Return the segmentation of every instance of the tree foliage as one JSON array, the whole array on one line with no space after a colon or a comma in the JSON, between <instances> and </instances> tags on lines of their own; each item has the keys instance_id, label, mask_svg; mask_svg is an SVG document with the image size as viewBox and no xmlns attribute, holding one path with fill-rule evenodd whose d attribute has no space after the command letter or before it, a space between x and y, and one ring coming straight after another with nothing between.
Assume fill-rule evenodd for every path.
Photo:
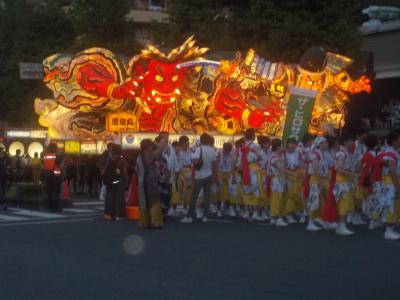
<instances>
[{"instance_id":1,"label":"tree foliage","mask_svg":"<svg viewBox=\"0 0 400 300\"><path fill-rule=\"evenodd\" d=\"M19 62L41 62L43 58L52 53L62 51L73 38L73 31L68 21L65 20L64 12L60 6L56 4L56 1L48 0L32 5L28 1L22 0L3 0L0 7L0 58L0 99L1 103L0 120L4 122L8 122L11 126L33 126L37 124L33 109L33 100L40 92L45 90L42 82L35 80L21 80L19 77Z\"/></svg>"},{"instance_id":2,"label":"tree foliage","mask_svg":"<svg viewBox=\"0 0 400 300\"><path fill-rule=\"evenodd\" d=\"M0 5L0 65L0 99L1 103L0 116L0 122L7 122L11 126L37 126L37 118L33 109L33 99L39 95L45 95L52 96L40 80L20 80L19 75L19 62L30 62L41 63L44 58L54 53L65 52L75 53L89 47L95 46L108 48L120 54L131 55L138 50L134 38L132 23L127 21L125 16L129 10L130 1L124 0L105 1L97 0L76 0L72 1L54 0L43 0L39 1L25 0L1 0Z\"/></svg>"},{"instance_id":3,"label":"tree foliage","mask_svg":"<svg viewBox=\"0 0 400 300\"><path fill-rule=\"evenodd\" d=\"M175 43L190 35L195 34L199 42L210 47L213 51L240 50L244 51L253 46L260 54L272 59L296 62L309 46L320 45L331 51L337 51L347 54L356 54L361 44L361 39L357 30L361 7L360 3L355 1L341 0L332 1L328 0L290 0L286 1L276 0L211 1L207 0L193 1L177 0L171 0L169 8L170 24L158 29L157 39L164 44Z\"/></svg>"},{"instance_id":4,"label":"tree foliage","mask_svg":"<svg viewBox=\"0 0 400 300\"><path fill-rule=\"evenodd\" d=\"M126 16L132 4L132 0L115 0L111 1L97 0L73 0L67 10L67 15L74 27L78 39L75 41L74 48L81 50L82 49L95 46L103 47L111 50L114 52L124 54L131 54L140 47L135 40L133 23L127 20Z\"/></svg>"}]
</instances>

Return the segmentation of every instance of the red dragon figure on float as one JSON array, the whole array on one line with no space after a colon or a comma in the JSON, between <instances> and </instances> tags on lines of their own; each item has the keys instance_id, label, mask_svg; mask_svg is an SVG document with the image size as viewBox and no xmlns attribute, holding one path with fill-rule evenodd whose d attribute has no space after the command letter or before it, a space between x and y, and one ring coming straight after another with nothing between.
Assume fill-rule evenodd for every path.
<instances>
[{"instance_id":1,"label":"red dragon figure on float","mask_svg":"<svg viewBox=\"0 0 400 300\"><path fill-rule=\"evenodd\" d=\"M54 100L46 99L35 99L35 110L40 116L39 120L40 124L49 128L50 136L74 137L97 137L107 135L105 124L105 118L112 113L124 111L134 116L132 130L146 132L175 131L174 122L177 118L177 108L183 92L186 78L194 69L183 68L177 69L177 64L187 61L200 59L208 49L195 46L195 42L191 36L179 47L166 54L150 45L139 54L133 57L126 68L111 51L100 48L91 48L73 57L63 54L52 55L44 60L44 81L48 88L53 91Z\"/></svg>"}]
</instances>

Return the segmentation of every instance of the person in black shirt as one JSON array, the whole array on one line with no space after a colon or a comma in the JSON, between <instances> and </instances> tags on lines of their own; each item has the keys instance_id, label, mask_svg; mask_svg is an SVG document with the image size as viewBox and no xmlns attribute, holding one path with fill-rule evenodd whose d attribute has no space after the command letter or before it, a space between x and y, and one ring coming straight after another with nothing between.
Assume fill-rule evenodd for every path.
<instances>
[{"instance_id":1,"label":"person in black shirt","mask_svg":"<svg viewBox=\"0 0 400 300\"><path fill-rule=\"evenodd\" d=\"M11 159L11 164L12 178L14 182L18 182L22 180L22 171L24 167L24 163L21 156L21 150L17 148L16 153Z\"/></svg>"},{"instance_id":2,"label":"person in black shirt","mask_svg":"<svg viewBox=\"0 0 400 300\"><path fill-rule=\"evenodd\" d=\"M61 187L61 180L62 176L61 171L61 166L62 162L60 156L57 155L57 145L53 143L50 143L47 148L47 150L43 158L43 168L45 172L47 196L48 196L48 202L49 210L57 211L61 210L59 198Z\"/></svg>"},{"instance_id":3,"label":"person in black shirt","mask_svg":"<svg viewBox=\"0 0 400 300\"><path fill-rule=\"evenodd\" d=\"M100 172L99 167L98 169L96 158L93 156L89 156L87 162L87 185L90 198L91 197L93 197L98 194L98 179Z\"/></svg>"},{"instance_id":4,"label":"person in black shirt","mask_svg":"<svg viewBox=\"0 0 400 300\"><path fill-rule=\"evenodd\" d=\"M85 185L87 177L87 157L85 156L80 156L78 159L78 187L80 195L85 193Z\"/></svg>"},{"instance_id":5,"label":"person in black shirt","mask_svg":"<svg viewBox=\"0 0 400 300\"><path fill-rule=\"evenodd\" d=\"M71 156L68 156L64 161L65 168L66 174L66 178L70 187L72 186L74 194L77 194L77 160L76 162L77 159Z\"/></svg>"}]
</instances>

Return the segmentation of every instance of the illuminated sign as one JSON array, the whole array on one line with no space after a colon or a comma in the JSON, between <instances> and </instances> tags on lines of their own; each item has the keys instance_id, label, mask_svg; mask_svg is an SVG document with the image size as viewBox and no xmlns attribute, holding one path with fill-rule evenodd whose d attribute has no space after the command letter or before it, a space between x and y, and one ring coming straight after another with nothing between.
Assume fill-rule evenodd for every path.
<instances>
[{"instance_id":1,"label":"illuminated sign","mask_svg":"<svg viewBox=\"0 0 400 300\"><path fill-rule=\"evenodd\" d=\"M64 149L65 145L64 141L57 141L55 142L57 146L57 152L60 153L64 152Z\"/></svg>"},{"instance_id":2,"label":"illuminated sign","mask_svg":"<svg viewBox=\"0 0 400 300\"><path fill-rule=\"evenodd\" d=\"M33 138L40 138L44 139L47 138L47 131L39 130L35 130L30 132L30 137Z\"/></svg>"},{"instance_id":3,"label":"illuminated sign","mask_svg":"<svg viewBox=\"0 0 400 300\"><path fill-rule=\"evenodd\" d=\"M107 116L106 129L110 132L136 131L136 116L133 114L126 113L122 112L123 113L114 113Z\"/></svg>"},{"instance_id":4,"label":"illuminated sign","mask_svg":"<svg viewBox=\"0 0 400 300\"><path fill-rule=\"evenodd\" d=\"M81 141L81 153L84 154L97 154L97 145L96 141Z\"/></svg>"},{"instance_id":5,"label":"illuminated sign","mask_svg":"<svg viewBox=\"0 0 400 300\"><path fill-rule=\"evenodd\" d=\"M154 139L159 135L155 133L123 133L121 137L121 145L123 149L135 149L140 148L140 144L142 140L147 139L155 140Z\"/></svg>"},{"instance_id":6,"label":"illuminated sign","mask_svg":"<svg viewBox=\"0 0 400 300\"><path fill-rule=\"evenodd\" d=\"M98 140L97 143L97 154L102 154L103 152L107 150L107 145L113 141L102 140Z\"/></svg>"},{"instance_id":7,"label":"illuminated sign","mask_svg":"<svg viewBox=\"0 0 400 300\"><path fill-rule=\"evenodd\" d=\"M30 131L6 131L6 136L12 138L29 138L31 135Z\"/></svg>"},{"instance_id":8,"label":"illuminated sign","mask_svg":"<svg viewBox=\"0 0 400 300\"><path fill-rule=\"evenodd\" d=\"M292 93L289 102L287 111L287 115L284 127L283 136L283 141L285 141L289 138L293 138L298 141L300 141L308 131L308 128L311 120L313 107L315 102L315 98L317 94L316 91L292 87Z\"/></svg>"},{"instance_id":9,"label":"illuminated sign","mask_svg":"<svg viewBox=\"0 0 400 300\"><path fill-rule=\"evenodd\" d=\"M66 140L64 144L64 149L65 153L72 154L79 154L80 152L80 142L75 140Z\"/></svg>"},{"instance_id":10,"label":"illuminated sign","mask_svg":"<svg viewBox=\"0 0 400 300\"><path fill-rule=\"evenodd\" d=\"M6 131L6 136L10 138L43 138L43 139L47 137L47 131L39 130L28 131L18 130L8 130L10 131Z\"/></svg>"}]
</instances>

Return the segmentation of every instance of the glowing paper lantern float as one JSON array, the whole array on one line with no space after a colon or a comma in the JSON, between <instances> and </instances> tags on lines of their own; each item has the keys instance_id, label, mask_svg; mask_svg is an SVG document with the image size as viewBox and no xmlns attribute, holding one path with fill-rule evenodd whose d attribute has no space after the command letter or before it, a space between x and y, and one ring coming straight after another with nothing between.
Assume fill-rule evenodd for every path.
<instances>
[{"instance_id":1,"label":"glowing paper lantern float","mask_svg":"<svg viewBox=\"0 0 400 300\"><path fill-rule=\"evenodd\" d=\"M100 48L92 48L73 56L62 54L52 55L44 60L45 84L53 91L54 99L35 99L35 111L40 115L39 123L49 128L49 138L78 138L111 139L117 132L152 132L167 131L172 133L197 134L207 131L222 134L237 134L250 127L256 128L259 133L281 135L286 116L286 110L290 96L289 86L318 91L312 115L310 131L314 133L323 132L329 128L339 128L344 125L345 113L344 105L348 100L347 94L370 90L369 80L363 77L353 82L345 70L352 63L351 59L337 54L326 52L321 48L313 47L306 52L298 65L289 65L270 61L257 55L251 48L244 58L239 53L234 60L217 61L205 60L203 56L208 49L196 47L192 36L179 47L165 54L151 45L130 60L125 67L111 51Z\"/></svg>"}]
</instances>

